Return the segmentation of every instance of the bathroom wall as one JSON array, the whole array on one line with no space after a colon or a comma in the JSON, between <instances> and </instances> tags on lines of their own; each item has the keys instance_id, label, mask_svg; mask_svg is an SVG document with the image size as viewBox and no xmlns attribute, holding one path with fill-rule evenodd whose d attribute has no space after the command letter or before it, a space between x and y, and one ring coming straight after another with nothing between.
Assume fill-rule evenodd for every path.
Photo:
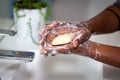
<instances>
[{"instance_id":1,"label":"bathroom wall","mask_svg":"<svg viewBox=\"0 0 120 80\"><path fill-rule=\"evenodd\" d=\"M85 19L86 19L87 16L86 16L88 12L89 2L91 0L63 0L65 1L61 0L53 0L52 9L53 20L57 20L68 21L81 21Z\"/></svg>"},{"instance_id":2,"label":"bathroom wall","mask_svg":"<svg viewBox=\"0 0 120 80\"><path fill-rule=\"evenodd\" d=\"M90 6L88 10L88 16L87 14L88 18L90 18L98 14L103 10L114 3L116 0L90 0L89 6L90 4ZM102 35L92 36L91 39L92 40L96 42L103 43L104 44L116 46L120 46L120 32L119 31L111 34Z\"/></svg>"},{"instance_id":3,"label":"bathroom wall","mask_svg":"<svg viewBox=\"0 0 120 80\"><path fill-rule=\"evenodd\" d=\"M79 21L79 22L87 19L93 16L94 16L100 12L108 6L114 3L116 0L63 0L65 1L59 0L51 0L53 1L52 6L52 11L53 19L56 20L75 21Z\"/></svg>"},{"instance_id":4,"label":"bathroom wall","mask_svg":"<svg viewBox=\"0 0 120 80\"><path fill-rule=\"evenodd\" d=\"M96 15L109 6L113 4L116 0L89 0L89 5L88 9L89 7L88 12L88 17L92 17Z\"/></svg>"},{"instance_id":5,"label":"bathroom wall","mask_svg":"<svg viewBox=\"0 0 120 80\"><path fill-rule=\"evenodd\" d=\"M0 0L0 18L10 18L10 0Z\"/></svg>"},{"instance_id":6,"label":"bathroom wall","mask_svg":"<svg viewBox=\"0 0 120 80\"><path fill-rule=\"evenodd\" d=\"M74 22L79 22L84 21L91 18L92 17L98 14L107 7L113 4L116 0L67 0L61 1L63 0L53 0L52 7L52 13L53 17L52 15L53 20L67 21ZM105 35L100 35L91 37L91 40L102 43L112 45L119 46L120 44L120 33L118 32L114 33Z\"/></svg>"}]
</instances>

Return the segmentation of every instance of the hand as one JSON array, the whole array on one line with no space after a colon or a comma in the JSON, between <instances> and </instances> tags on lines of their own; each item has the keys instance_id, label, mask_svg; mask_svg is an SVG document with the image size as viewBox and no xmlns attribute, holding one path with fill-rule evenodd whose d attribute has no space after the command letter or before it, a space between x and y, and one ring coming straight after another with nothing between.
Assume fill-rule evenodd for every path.
<instances>
[{"instance_id":1,"label":"hand","mask_svg":"<svg viewBox=\"0 0 120 80\"><path fill-rule=\"evenodd\" d=\"M76 49L79 45L80 44L84 42L89 39L90 35L91 35L89 29L87 28L87 24L83 23L79 24L76 24L64 22L58 22L54 21L52 24L48 25L44 28L42 29L39 36L40 40L39 44L43 46L43 47L41 51L41 54L43 54L47 56L49 52L50 54L52 51L52 55L53 53L57 54L55 53L61 53L66 54L70 53ZM59 35L67 33L70 33L71 32L76 35L74 39L73 39L71 43L59 46L53 46L51 43L54 38Z\"/></svg>"},{"instance_id":2,"label":"hand","mask_svg":"<svg viewBox=\"0 0 120 80\"><path fill-rule=\"evenodd\" d=\"M87 41L79 45L79 47L75 48L70 44L69 44L62 46L50 46L44 47L42 48L40 53L45 56L47 57L50 52L52 56L54 56L59 53L62 54L72 54L70 53L84 56L89 56L90 57L91 52L93 45L92 47L91 41Z\"/></svg>"}]
</instances>

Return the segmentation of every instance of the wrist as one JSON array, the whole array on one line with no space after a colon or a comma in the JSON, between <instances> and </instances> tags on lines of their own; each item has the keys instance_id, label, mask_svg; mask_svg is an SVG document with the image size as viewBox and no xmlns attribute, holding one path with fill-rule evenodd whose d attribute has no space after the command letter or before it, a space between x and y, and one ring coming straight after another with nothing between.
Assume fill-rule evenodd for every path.
<instances>
[{"instance_id":1,"label":"wrist","mask_svg":"<svg viewBox=\"0 0 120 80\"><path fill-rule=\"evenodd\" d=\"M85 22L81 22L77 24L78 27L85 28L87 29L90 34L92 32L92 28L87 21Z\"/></svg>"},{"instance_id":2,"label":"wrist","mask_svg":"<svg viewBox=\"0 0 120 80\"><path fill-rule=\"evenodd\" d=\"M83 43L88 40L91 36L92 32L91 33L91 28L88 24L87 22L81 22L76 25L80 28L80 29L82 32L82 38L81 36L82 43Z\"/></svg>"},{"instance_id":3,"label":"wrist","mask_svg":"<svg viewBox=\"0 0 120 80\"><path fill-rule=\"evenodd\" d=\"M74 52L73 53L75 54L84 56L89 57L94 57L93 53L92 55L93 49L92 51L93 47L92 45L94 44L92 42L88 40L89 41L87 41L82 44L80 44L78 48L74 49Z\"/></svg>"},{"instance_id":4,"label":"wrist","mask_svg":"<svg viewBox=\"0 0 120 80\"><path fill-rule=\"evenodd\" d=\"M88 57L95 59L99 56L96 54L96 51L98 51L97 48L96 43L91 41L86 41L83 45L83 46L86 51L85 55ZM98 44L97 43L97 45L98 45Z\"/></svg>"},{"instance_id":5,"label":"wrist","mask_svg":"<svg viewBox=\"0 0 120 80\"><path fill-rule=\"evenodd\" d=\"M100 54L99 48L97 48L101 45L99 44L94 42L87 40L89 41L87 41L80 45L79 46L75 51L74 53L78 55L80 55L92 58L92 59L96 59L99 58Z\"/></svg>"}]
</instances>

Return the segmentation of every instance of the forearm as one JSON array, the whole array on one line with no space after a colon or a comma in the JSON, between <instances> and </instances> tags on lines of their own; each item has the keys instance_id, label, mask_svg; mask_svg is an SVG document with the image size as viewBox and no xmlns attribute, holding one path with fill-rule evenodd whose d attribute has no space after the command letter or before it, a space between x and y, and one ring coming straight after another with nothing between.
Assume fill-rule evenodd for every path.
<instances>
[{"instance_id":1,"label":"forearm","mask_svg":"<svg viewBox=\"0 0 120 80\"><path fill-rule=\"evenodd\" d=\"M82 55L83 55L87 56L96 60L110 65L115 66L120 68L120 47L116 47L107 45L100 44L93 42L89 41L88 43L87 41L87 46L83 47L84 48L79 47L77 50L78 53L76 53L81 55L81 53L79 53L79 50L82 50Z\"/></svg>"},{"instance_id":2,"label":"forearm","mask_svg":"<svg viewBox=\"0 0 120 80\"><path fill-rule=\"evenodd\" d=\"M103 11L98 15L94 17L87 21L86 21L88 24L90 28L92 33L101 34L114 32L118 30L120 25L119 22L119 21L118 17L120 17L120 9L117 7L113 5L113 6L108 7L108 8ZM113 10L115 12L112 12ZM118 15L117 17L116 14ZM110 10L108 10L109 8ZM110 11L111 9L112 11Z\"/></svg>"}]
</instances>

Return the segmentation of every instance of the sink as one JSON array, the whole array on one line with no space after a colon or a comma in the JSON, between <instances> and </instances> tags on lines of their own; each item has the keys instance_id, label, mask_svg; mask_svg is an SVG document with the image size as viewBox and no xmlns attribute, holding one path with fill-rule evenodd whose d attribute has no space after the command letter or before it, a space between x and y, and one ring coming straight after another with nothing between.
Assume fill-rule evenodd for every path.
<instances>
[{"instance_id":1,"label":"sink","mask_svg":"<svg viewBox=\"0 0 120 80\"><path fill-rule=\"evenodd\" d=\"M16 60L10 60L0 59L0 80L18 80L14 77L19 76L17 75L21 72L19 71L23 72L22 71L25 67L24 62ZM23 65L24 65L24 66L23 67Z\"/></svg>"},{"instance_id":2,"label":"sink","mask_svg":"<svg viewBox=\"0 0 120 80\"><path fill-rule=\"evenodd\" d=\"M74 80L102 80L103 78L103 64L101 63L86 57L75 55L58 55L54 57L48 56L46 59L44 56L40 55L39 51L41 47L40 46L30 45L28 43L23 40L19 39L16 34L15 36L11 37L5 37L0 43L0 49L13 50L15 50L30 51L28 50L33 51L35 52L35 56L34 60L30 63L23 64L27 66L26 67L25 70L23 67L23 71L22 74L20 70L20 73L17 75L24 76L27 78L26 80L37 80L42 79L40 80L45 80L52 79L50 80L56 79L54 80L58 79L61 80L65 79ZM24 44L28 44L29 45L26 45L23 47ZM18 78L19 80L19 76L17 76ZM23 80L22 78L21 80ZM24 75L23 74L24 72Z\"/></svg>"},{"instance_id":3,"label":"sink","mask_svg":"<svg viewBox=\"0 0 120 80\"><path fill-rule=\"evenodd\" d=\"M120 78L120 69L115 67L104 64L103 67L103 74L104 80L119 80Z\"/></svg>"},{"instance_id":4,"label":"sink","mask_svg":"<svg viewBox=\"0 0 120 80\"><path fill-rule=\"evenodd\" d=\"M58 55L54 57L50 57L50 56L44 59L43 60L43 68L44 76L45 80L57 80L55 79L64 80L101 80L103 79L102 74L103 69L102 65L103 67L102 63L97 62L89 58L81 56L71 55L66 56L64 55Z\"/></svg>"},{"instance_id":5,"label":"sink","mask_svg":"<svg viewBox=\"0 0 120 80\"><path fill-rule=\"evenodd\" d=\"M33 45L34 49L32 50L31 46L29 49L29 45L25 45L25 47L21 47L25 44L25 42L18 38L17 35L13 37L5 37L0 43L0 49L15 50L20 50L27 51L25 50L35 51L35 57L33 61L34 62L28 63L24 63L23 66L24 68L21 69L20 67L22 63L23 62L17 62L13 60L7 61L0 60L0 70L2 74L0 74L0 78L2 78L1 75L4 78L3 74L3 70L6 70L6 72L10 70L11 70L10 72L11 74L10 75L15 75L13 74L19 73L16 75L22 76L23 78L23 76L27 78L26 80L40 80L38 79L45 80L57 80L55 79L64 80L64 79L71 80L107 80L119 80L119 78L120 70L114 67L104 65L101 63L89 58L81 56L75 55L58 55L54 57L50 56L49 56L46 58L43 56L39 54L40 46L38 47L37 45L37 47ZM92 40L98 42L96 41L103 43L114 45L116 45L116 42L119 42L119 38L118 40L116 35L120 33L118 31L117 33L106 35L94 36L90 39ZM116 39L117 40L112 40L112 42L111 43L108 41L112 39ZM8 78L9 74L9 73L6 75ZM15 80L13 79L15 78L11 79L9 80ZM4 74L6 74L5 72ZM11 77L13 76L9 76ZM23 80L22 78L21 80ZM32 77L34 78L31 78Z\"/></svg>"}]
</instances>

